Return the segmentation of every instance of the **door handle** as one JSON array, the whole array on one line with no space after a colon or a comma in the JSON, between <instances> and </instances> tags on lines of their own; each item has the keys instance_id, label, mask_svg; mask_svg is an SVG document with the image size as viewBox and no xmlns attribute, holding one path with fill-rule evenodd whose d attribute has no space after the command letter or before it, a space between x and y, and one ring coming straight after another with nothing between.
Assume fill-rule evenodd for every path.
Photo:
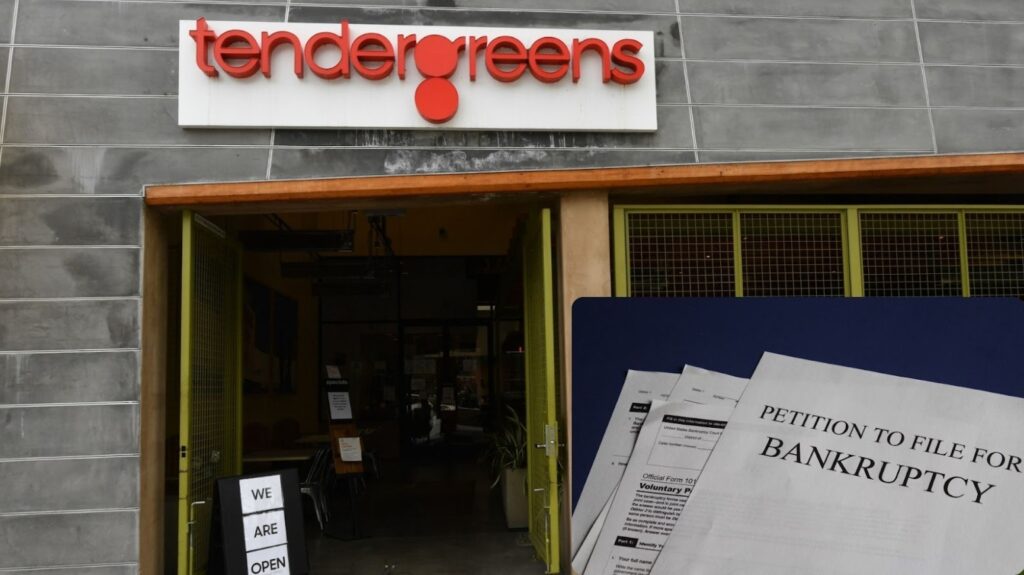
<instances>
[{"instance_id":1,"label":"door handle","mask_svg":"<svg viewBox=\"0 0 1024 575\"><path fill-rule=\"evenodd\" d=\"M195 510L196 506L206 504L205 500L201 500L192 502L189 507L189 517L187 522L188 544L189 553L188 562L188 572L192 574L192 560L194 556L194 526L196 522L195 517Z\"/></svg>"}]
</instances>

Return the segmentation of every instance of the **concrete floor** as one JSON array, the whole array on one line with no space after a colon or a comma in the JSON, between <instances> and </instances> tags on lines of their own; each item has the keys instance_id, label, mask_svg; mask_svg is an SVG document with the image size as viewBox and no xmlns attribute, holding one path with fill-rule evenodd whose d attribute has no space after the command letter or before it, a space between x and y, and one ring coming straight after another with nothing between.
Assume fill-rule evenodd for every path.
<instances>
[{"instance_id":1,"label":"concrete floor","mask_svg":"<svg viewBox=\"0 0 1024 575\"><path fill-rule=\"evenodd\" d=\"M505 526L499 488L491 489L489 472L478 463L476 454L452 453L440 447L424 453L413 463L382 462L381 479L368 478L358 498L359 523L362 536L351 541L351 502L344 481L337 484L331 503L333 515L325 533L321 533L308 500L304 497L305 534L312 575L544 575L544 566L536 558L526 530L510 530ZM166 573L176 573L176 483L168 489L166 523Z\"/></svg>"},{"instance_id":2,"label":"concrete floor","mask_svg":"<svg viewBox=\"0 0 1024 575\"><path fill-rule=\"evenodd\" d=\"M359 525L363 536L354 540L343 540L351 537L351 502L344 482L337 487L332 503L333 515L325 534L321 533L311 513L307 513L306 533L312 573L330 575L542 575L545 567L536 558L525 530L511 531L506 527L498 489L491 489L487 470L473 458L442 452L426 452L412 464L384 463L380 479L370 479L358 497Z\"/></svg>"},{"instance_id":3,"label":"concrete floor","mask_svg":"<svg viewBox=\"0 0 1024 575\"><path fill-rule=\"evenodd\" d=\"M535 559L532 547L523 533L511 532L491 532L454 535L425 535L406 537L373 537L349 542L323 538L310 542L309 551L312 573L328 575L476 575L489 574L512 575L537 575L545 573L542 565Z\"/></svg>"}]
</instances>

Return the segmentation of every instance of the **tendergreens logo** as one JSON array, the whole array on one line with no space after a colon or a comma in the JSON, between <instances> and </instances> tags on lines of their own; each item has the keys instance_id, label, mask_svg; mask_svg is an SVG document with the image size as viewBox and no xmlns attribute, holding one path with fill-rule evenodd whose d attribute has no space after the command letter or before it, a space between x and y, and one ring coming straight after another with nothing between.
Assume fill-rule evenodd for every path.
<instances>
[{"instance_id":1,"label":"tendergreens logo","mask_svg":"<svg viewBox=\"0 0 1024 575\"><path fill-rule=\"evenodd\" d=\"M412 103L421 117L433 124L443 124L453 119L459 111L460 95L455 78L462 73L473 83L484 74L504 85L528 81L546 84L580 83L590 60L600 65L600 83L625 87L641 82L647 70L642 53L649 49L638 39L626 37L611 41L591 36L545 36L528 40L507 33L493 36L483 32L459 35L383 33L372 31L354 35L348 21L326 26L312 35L304 36L288 30L272 29L256 32L239 28L219 29L201 17L187 31L195 46L195 66L208 78L217 79L222 73L236 80L271 79L275 74L286 73L300 79L308 78L307 72L321 81L343 82L356 76L374 82L417 81ZM274 55L280 52L290 54L288 70L275 70ZM251 82L247 87L258 90L259 82ZM580 92L577 96L584 102L589 94ZM502 111L495 105L495 115Z\"/></svg>"}]
</instances>

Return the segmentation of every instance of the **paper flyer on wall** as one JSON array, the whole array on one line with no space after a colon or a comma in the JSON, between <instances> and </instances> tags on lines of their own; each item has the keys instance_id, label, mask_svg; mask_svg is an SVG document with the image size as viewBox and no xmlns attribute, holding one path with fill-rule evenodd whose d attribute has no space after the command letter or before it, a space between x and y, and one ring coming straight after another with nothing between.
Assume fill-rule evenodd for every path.
<instances>
[{"instance_id":1,"label":"paper flyer on wall","mask_svg":"<svg viewBox=\"0 0 1024 575\"><path fill-rule=\"evenodd\" d=\"M1024 399L765 353L687 505L651 575L710 575L755 572L761 575L822 574L1017 574L1024 570L1024 475Z\"/></svg>"},{"instance_id":2,"label":"paper flyer on wall","mask_svg":"<svg viewBox=\"0 0 1024 575\"><path fill-rule=\"evenodd\" d=\"M733 408L747 385L747 380L693 366L687 364L672 390L663 399L698 404L709 404L724 403ZM606 497L600 512L589 528L582 540L578 540L578 531L573 532L576 551L572 559L572 568L580 574L584 571L597 542L615 494L614 488ZM616 480L616 487L625 469L625 465L620 465ZM629 430L634 442L638 431L637 426Z\"/></svg>"},{"instance_id":3,"label":"paper flyer on wall","mask_svg":"<svg viewBox=\"0 0 1024 575\"><path fill-rule=\"evenodd\" d=\"M583 575L646 575L651 569L683 510L692 491L734 408L733 404L700 405L691 403L655 401L640 433L632 456L615 495L593 552Z\"/></svg>"}]
</instances>

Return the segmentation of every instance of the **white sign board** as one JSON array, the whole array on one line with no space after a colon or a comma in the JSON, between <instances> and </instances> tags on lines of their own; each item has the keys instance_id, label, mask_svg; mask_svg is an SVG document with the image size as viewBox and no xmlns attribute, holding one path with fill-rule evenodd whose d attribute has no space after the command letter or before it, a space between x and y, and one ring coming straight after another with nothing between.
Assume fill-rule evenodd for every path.
<instances>
[{"instance_id":1,"label":"white sign board","mask_svg":"<svg viewBox=\"0 0 1024 575\"><path fill-rule=\"evenodd\" d=\"M179 125L186 127L413 129L587 131L656 131L654 32L634 31L392 25L371 25L344 22L324 23L292 23L209 21L201 19L179 21Z\"/></svg>"},{"instance_id":2,"label":"white sign board","mask_svg":"<svg viewBox=\"0 0 1024 575\"><path fill-rule=\"evenodd\" d=\"M652 575L759 573L764 574L912 574L947 575L1001 573L1016 574L1024 570L1024 474L1024 399L780 356L766 352L710 458L686 508L652 570Z\"/></svg>"},{"instance_id":3,"label":"white sign board","mask_svg":"<svg viewBox=\"0 0 1024 575\"><path fill-rule=\"evenodd\" d=\"M243 517L246 550L257 550L287 543L287 536L285 522L285 517L283 509L247 515Z\"/></svg>"},{"instance_id":4,"label":"white sign board","mask_svg":"<svg viewBox=\"0 0 1024 575\"><path fill-rule=\"evenodd\" d=\"M281 485L280 475L241 479L239 485L247 569L248 575L288 575L290 571L288 564L289 553L284 509L285 503Z\"/></svg>"},{"instance_id":5,"label":"white sign board","mask_svg":"<svg viewBox=\"0 0 1024 575\"><path fill-rule=\"evenodd\" d=\"M273 475L239 480L239 485L242 513L247 514L282 508L284 507L284 500L281 485L280 475Z\"/></svg>"},{"instance_id":6,"label":"white sign board","mask_svg":"<svg viewBox=\"0 0 1024 575\"><path fill-rule=\"evenodd\" d=\"M253 552L247 553L247 573L250 575L289 575L290 571L288 563L289 556L287 545L280 545L280 546L264 549Z\"/></svg>"}]
</instances>

